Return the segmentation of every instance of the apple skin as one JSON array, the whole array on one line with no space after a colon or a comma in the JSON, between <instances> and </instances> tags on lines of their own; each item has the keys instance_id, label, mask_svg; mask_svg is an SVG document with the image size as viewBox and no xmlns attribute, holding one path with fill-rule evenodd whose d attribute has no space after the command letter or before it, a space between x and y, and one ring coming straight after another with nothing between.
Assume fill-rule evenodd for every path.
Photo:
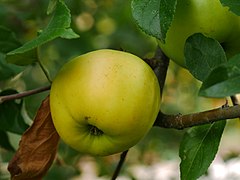
<instances>
[{"instance_id":1,"label":"apple skin","mask_svg":"<svg viewBox=\"0 0 240 180\"><path fill-rule=\"evenodd\" d=\"M158 43L163 52L171 59L175 62L181 66L185 66L184 54L184 50L185 42L187 38L195 33L202 33L206 36L217 40L221 43L224 48L226 52L227 57L231 57L236 54L240 52L240 48L239 44L240 40L240 17L229 11L228 7L223 7L219 0L178 0L177 3L175 15L172 23L166 35L165 43L159 40L158 39Z\"/></svg>"},{"instance_id":2,"label":"apple skin","mask_svg":"<svg viewBox=\"0 0 240 180\"><path fill-rule=\"evenodd\" d=\"M50 106L53 122L57 131L64 142L80 152L100 156L105 156L124 151L135 145L139 140L145 136L152 126L156 118L160 108L160 90L158 81L152 69L142 60L136 56L129 53L113 50L104 49L88 53L75 58L64 65L53 81L50 93Z\"/></svg>"}]
</instances>

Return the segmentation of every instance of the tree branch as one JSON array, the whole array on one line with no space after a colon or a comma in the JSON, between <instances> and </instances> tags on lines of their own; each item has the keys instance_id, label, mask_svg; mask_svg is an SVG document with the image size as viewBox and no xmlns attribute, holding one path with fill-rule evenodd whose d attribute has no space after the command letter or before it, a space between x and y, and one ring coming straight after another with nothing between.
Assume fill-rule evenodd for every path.
<instances>
[{"instance_id":1,"label":"tree branch","mask_svg":"<svg viewBox=\"0 0 240 180\"><path fill-rule=\"evenodd\" d=\"M8 95L2 96L0 96L0 104L6 101L8 101L18 99L29 96L35 94L49 90L50 90L50 86L51 88L50 84L49 86L39 88L23 92L15 94Z\"/></svg>"},{"instance_id":2,"label":"tree branch","mask_svg":"<svg viewBox=\"0 0 240 180\"><path fill-rule=\"evenodd\" d=\"M165 84L166 77L169 64L169 59L162 51L159 47L156 50L154 57L150 59L145 59L145 60L151 67L154 71L158 79L160 87L161 95L162 96L163 89Z\"/></svg>"},{"instance_id":3,"label":"tree branch","mask_svg":"<svg viewBox=\"0 0 240 180\"><path fill-rule=\"evenodd\" d=\"M167 128L182 129L194 126L196 126L211 123L222 120L228 119L232 119L240 117L240 105L237 105L233 106L222 106L222 107L211 110L191 114L183 115L180 114L176 115L167 115L160 112L154 124L154 126L158 126L160 127Z\"/></svg>"}]
</instances>

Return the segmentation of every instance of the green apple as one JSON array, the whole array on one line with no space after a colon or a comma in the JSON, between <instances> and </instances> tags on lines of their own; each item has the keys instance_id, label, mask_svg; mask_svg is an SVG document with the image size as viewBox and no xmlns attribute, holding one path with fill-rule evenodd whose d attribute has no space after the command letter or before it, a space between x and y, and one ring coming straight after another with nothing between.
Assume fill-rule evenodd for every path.
<instances>
[{"instance_id":1,"label":"green apple","mask_svg":"<svg viewBox=\"0 0 240 180\"><path fill-rule=\"evenodd\" d=\"M195 33L202 33L206 36L218 40L223 46L225 50L228 57L230 57L240 52L240 48L239 44L240 40L240 17L229 11L229 8L223 7L219 0L178 0L177 3L175 14L173 21L166 35L165 43L160 41L158 41L161 48L166 55L171 59L181 66L185 66L184 53L184 48L185 42L187 38Z\"/></svg>"},{"instance_id":2,"label":"green apple","mask_svg":"<svg viewBox=\"0 0 240 180\"><path fill-rule=\"evenodd\" d=\"M57 131L64 142L80 152L95 155L105 156L124 151L135 145L139 140L145 136L152 126L156 118L160 108L160 90L158 81L152 69L143 60L132 54L120 51L103 49L88 53L75 58L64 65L57 75L52 84L50 95L50 107L54 125Z\"/></svg>"}]
</instances>

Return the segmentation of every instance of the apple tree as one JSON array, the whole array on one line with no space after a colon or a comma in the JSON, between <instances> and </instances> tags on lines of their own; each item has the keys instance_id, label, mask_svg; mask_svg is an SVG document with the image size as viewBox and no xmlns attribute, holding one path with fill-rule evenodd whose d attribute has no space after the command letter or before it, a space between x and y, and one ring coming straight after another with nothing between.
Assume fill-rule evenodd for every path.
<instances>
[{"instance_id":1,"label":"apple tree","mask_svg":"<svg viewBox=\"0 0 240 180\"><path fill-rule=\"evenodd\" d=\"M217 154L223 133L229 123L239 124L240 108L238 95L240 91L240 6L238 0L171 0L167 1L159 0L135 0L124 2L117 0L96 1L92 0L67 1L61 0L24 0L20 2L16 0L7 1L1 0L0 5L0 162L0 179L68 179L80 174L78 166L86 154L104 149L106 144L100 138L104 132L94 125L85 128L99 138L98 149L91 149L84 148L84 153L79 152L63 140L67 142L81 140L80 151L87 139L75 137L72 133L81 128L78 124L71 129L69 124L64 124L66 115L63 111L70 111L70 117L83 116L83 121L88 121L91 117L80 114L85 110L92 113L92 109L101 109L105 104L110 112L106 114L101 110L101 117L114 117L114 123L119 117L119 124L124 117L121 131L131 127L127 134L116 134L126 138L110 147L121 151L117 154L106 157L92 157L101 167L102 174L115 179L128 167L127 156L136 145L142 150L152 142L177 141L174 145L178 150L181 161L179 165L180 179L185 180L194 180L205 174ZM111 57L107 67L115 64L114 71L100 71L102 65L86 63L78 67L76 64L67 70L71 72L70 76L59 78L53 94L51 88L61 69L73 58L100 49L113 49L121 54L128 54L125 59L114 54L114 59L124 59L124 64L111 63ZM71 77L77 77L79 71L83 72L77 80L81 79L81 83L68 85L72 82ZM119 109L121 98L115 98L120 95L127 94L124 104ZM136 60L142 65L127 63L132 54L136 55L132 59ZM176 105L178 100L187 95L187 103ZM94 55L99 59L109 58L109 53ZM106 128L117 132L117 122ZM53 112L55 117L61 120L57 127L53 122ZM138 132L142 134L148 133L152 136L136 138ZM101 91L102 85L113 88L106 92ZM84 92L86 85L88 89L86 94L93 93L100 95L91 94L86 99ZM185 83L185 88L179 93L176 89ZM68 135L62 138L58 126ZM121 69L119 78L115 78L117 71L116 67ZM132 91L139 88L144 83L146 88L139 91ZM215 105L202 103L199 98L205 98L204 102L209 102ZM132 116L137 117L134 121L125 121ZM151 86L152 79L156 79L157 85ZM98 72L97 81L90 83ZM48 102L54 96L54 105ZM105 84L95 85L103 80ZM144 121L141 130L141 116ZM147 66L142 73L140 68ZM113 107L118 107L119 111L115 111ZM149 101L153 96L156 101ZM220 102L216 107L215 101ZM132 77L137 78L134 83ZM160 105L156 102L161 99ZM141 131L147 129L145 133Z\"/></svg>"}]
</instances>

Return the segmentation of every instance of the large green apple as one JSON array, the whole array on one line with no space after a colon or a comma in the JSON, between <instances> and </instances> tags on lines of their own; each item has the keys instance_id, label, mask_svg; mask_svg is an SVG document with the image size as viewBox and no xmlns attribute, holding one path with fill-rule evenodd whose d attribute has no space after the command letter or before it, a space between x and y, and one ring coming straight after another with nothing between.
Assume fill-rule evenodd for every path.
<instances>
[{"instance_id":1,"label":"large green apple","mask_svg":"<svg viewBox=\"0 0 240 180\"><path fill-rule=\"evenodd\" d=\"M120 152L126 150L136 144L149 130L152 126L160 109L160 90L157 78L151 68L141 59L129 53L118 51L117 50L99 50L88 53L75 58L64 65L53 81L50 93L50 107L54 125L56 129L63 141L80 152L96 155L108 155Z\"/></svg>"},{"instance_id":2,"label":"large green apple","mask_svg":"<svg viewBox=\"0 0 240 180\"><path fill-rule=\"evenodd\" d=\"M175 15L172 23L166 35L165 43L160 41L159 40L159 45L165 54L171 59L180 65L185 67L184 52L184 48L185 42L187 38L195 33L202 33L206 36L218 40L223 46L225 50L228 57L230 57L240 52L240 17L229 11L228 7L223 7L219 0L178 0L177 3Z\"/></svg>"}]
</instances>

